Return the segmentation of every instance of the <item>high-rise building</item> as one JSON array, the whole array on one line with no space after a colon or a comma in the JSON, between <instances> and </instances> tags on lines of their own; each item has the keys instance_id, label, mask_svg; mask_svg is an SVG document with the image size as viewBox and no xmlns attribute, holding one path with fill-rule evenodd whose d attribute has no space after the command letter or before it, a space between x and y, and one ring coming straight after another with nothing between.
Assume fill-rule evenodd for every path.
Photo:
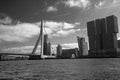
<instances>
[{"instance_id":1,"label":"high-rise building","mask_svg":"<svg viewBox=\"0 0 120 80\"><path fill-rule=\"evenodd\" d=\"M113 15L106 17L107 26L107 30L109 34L112 33L118 33L119 32L118 29L118 24L117 17Z\"/></svg>"},{"instance_id":2,"label":"high-rise building","mask_svg":"<svg viewBox=\"0 0 120 80\"><path fill-rule=\"evenodd\" d=\"M99 52L105 52L100 54L100 55L103 54L104 54L111 51L112 54L112 51L115 51L113 50L118 48L118 43L117 38L118 28L117 17L113 15L111 16L109 16L105 18L99 19L94 20L96 21L91 21L87 23L88 38L89 40L89 48L90 48L89 52L94 52L94 54L98 55ZM115 54L114 52L113 54ZM110 53L109 55L111 55Z\"/></svg>"},{"instance_id":3,"label":"high-rise building","mask_svg":"<svg viewBox=\"0 0 120 80\"><path fill-rule=\"evenodd\" d=\"M85 38L77 36L78 43L79 49L78 57L82 56L86 54L87 54L88 50L88 46L86 40L85 42Z\"/></svg>"},{"instance_id":4,"label":"high-rise building","mask_svg":"<svg viewBox=\"0 0 120 80\"><path fill-rule=\"evenodd\" d=\"M88 36L92 36L96 34L95 23L95 21L89 21L91 22L87 22L87 30Z\"/></svg>"},{"instance_id":5,"label":"high-rise building","mask_svg":"<svg viewBox=\"0 0 120 80\"><path fill-rule=\"evenodd\" d=\"M83 55L88 55L88 43L87 42L83 42Z\"/></svg>"},{"instance_id":6,"label":"high-rise building","mask_svg":"<svg viewBox=\"0 0 120 80\"><path fill-rule=\"evenodd\" d=\"M90 50L95 50L96 48L96 36L89 36L88 41L89 39L89 46Z\"/></svg>"},{"instance_id":7,"label":"high-rise building","mask_svg":"<svg viewBox=\"0 0 120 80\"><path fill-rule=\"evenodd\" d=\"M51 55L51 43L48 43L47 46L47 55Z\"/></svg>"},{"instance_id":8,"label":"high-rise building","mask_svg":"<svg viewBox=\"0 0 120 80\"><path fill-rule=\"evenodd\" d=\"M58 43L57 50L57 56L58 58L61 57L62 53L62 46L59 44Z\"/></svg>"},{"instance_id":9,"label":"high-rise building","mask_svg":"<svg viewBox=\"0 0 120 80\"><path fill-rule=\"evenodd\" d=\"M43 55L47 55L47 43L44 43Z\"/></svg>"},{"instance_id":10,"label":"high-rise building","mask_svg":"<svg viewBox=\"0 0 120 80\"><path fill-rule=\"evenodd\" d=\"M48 43L48 35L44 35L44 48L43 52L44 50L44 55L51 55L51 43Z\"/></svg>"},{"instance_id":11,"label":"high-rise building","mask_svg":"<svg viewBox=\"0 0 120 80\"><path fill-rule=\"evenodd\" d=\"M107 25L106 18L103 18L99 21L101 22L100 27L101 25L101 34L106 34L107 32Z\"/></svg>"},{"instance_id":12,"label":"high-rise building","mask_svg":"<svg viewBox=\"0 0 120 80\"><path fill-rule=\"evenodd\" d=\"M48 43L48 35L44 35L44 43Z\"/></svg>"}]
</instances>

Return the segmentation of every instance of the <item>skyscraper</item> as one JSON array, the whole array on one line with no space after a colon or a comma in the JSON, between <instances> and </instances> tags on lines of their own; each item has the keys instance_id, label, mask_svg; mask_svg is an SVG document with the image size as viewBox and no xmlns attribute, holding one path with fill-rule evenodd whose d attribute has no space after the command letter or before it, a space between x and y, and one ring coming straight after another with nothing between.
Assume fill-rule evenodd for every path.
<instances>
[{"instance_id":1,"label":"skyscraper","mask_svg":"<svg viewBox=\"0 0 120 80\"><path fill-rule=\"evenodd\" d=\"M44 35L44 43L48 43L48 35Z\"/></svg>"},{"instance_id":2,"label":"skyscraper","mask_svg":"<svg viewBox=\"0 0 120 80\"><path fill-rule=\"evenodd\" d=\"M85 38L77 36L78 43L79 49L78 57L82 56L86 54L87 54L88 50L88 49L87 45L88 47L86 40L85 42Z\"/></svg>"},{"instance_id":3,"label":"skyscraper","mask_svg":"<svg viewBox=\"0 0 120 80\"><path fill-rule=\"evenodd\" d=\"M94 55L100 55L98 56L102 55L103 57L103 55L107 56L104 54L108 53L110 53L106 55L109 56L117 55L118 54L113 52L118 52L114 50L117 50L118 46L117 36L118 30L118 28L117 17L113 15L110 16L109 16L105 18L99 19L94 20L96 21L91 21L87 23L87 29L88 33L89 45L90 50L89 51L90 55L92 53ZM101 53L102 52L104 53Z\"/></svg>"},{"instance_id":4,"label":"skyscraper","mask_svg":"<svg viewBox=\"0 0 120 80\"><path fill-rule=\"evenodd\" d=\"M44 35L44 55L50 55L51 53L51 43L48 43L48 35Z\"/></svg>"},{"instance_id":5,"label":"skyscraper","mask_svg":"<svg viewBox=\"0 0 120 80\"><path fill-rule=\"evenodd\" d=\"M57 56L58 58L61 57L62 53L62 46L59 44L58 43L57 50Z\"/></svg>"},{"instance_id":6,"label":"skyscraper","mask_svg":"<svg viewBox=\"0 0 120 80\"><path fill-rule=\"evenodd\" d=\"M48 43L47 46L47 55L51 55L51 43Z\"/></svg>"}]
</instances>

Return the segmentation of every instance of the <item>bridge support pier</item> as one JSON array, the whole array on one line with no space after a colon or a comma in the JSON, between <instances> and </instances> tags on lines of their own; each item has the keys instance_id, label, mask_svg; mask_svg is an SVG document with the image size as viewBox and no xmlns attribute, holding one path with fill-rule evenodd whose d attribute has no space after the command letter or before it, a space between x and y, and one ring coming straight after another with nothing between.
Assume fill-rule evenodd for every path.
<instances>
[{"instance_id":1,"label":"bridge support pier","mask_svg":"<svg viewBox=\"0 0 120 80\"><path fill-rule=\"evenodd\" d=\"M30 55L29 58L29 60L38 60L42 59L41 56L42 55Z\"/></svg>"}]
</instances>

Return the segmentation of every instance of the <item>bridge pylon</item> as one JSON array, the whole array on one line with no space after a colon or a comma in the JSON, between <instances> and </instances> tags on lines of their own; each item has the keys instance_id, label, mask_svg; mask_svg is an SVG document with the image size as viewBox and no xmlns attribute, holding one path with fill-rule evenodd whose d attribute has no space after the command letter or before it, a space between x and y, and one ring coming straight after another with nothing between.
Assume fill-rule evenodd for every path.
<instances>
[{"instance_id":1,"label":"bridge pylon","mask_svg":"<svg viewBox=\"0 0 120 80\"><path fill-rule=\"evenodd\" d=\"M44 43L43 44L44 40L43 26L43 20L41 20L40 33L37 41L33 49L32 53L33 54L29 56L29 60L36 60L43 59L44 58L43 53L43 49ZM40 55L36 55L35 53L38 47L39 43L41 44L41 49L40 47L41 52L40 50Z\"/></svg>"}]
</instances>

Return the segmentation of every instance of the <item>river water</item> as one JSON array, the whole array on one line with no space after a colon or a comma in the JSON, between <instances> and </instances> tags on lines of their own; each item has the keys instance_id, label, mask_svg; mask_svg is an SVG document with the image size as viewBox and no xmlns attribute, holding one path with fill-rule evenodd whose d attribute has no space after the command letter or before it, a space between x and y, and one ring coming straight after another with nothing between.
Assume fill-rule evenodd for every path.
<instances>
[{"instance_id":1,"label":"river water","mask_svg":"<svg viewBox=\"0 0 120 80\"><path fill-rule=\"evenodd\" d=\"M0 80L120 80L120 59L118 58L104 58L100 59L62 59L44 60L26 60L8 61L0 61Z\"/></svg>"}]
</instances>

